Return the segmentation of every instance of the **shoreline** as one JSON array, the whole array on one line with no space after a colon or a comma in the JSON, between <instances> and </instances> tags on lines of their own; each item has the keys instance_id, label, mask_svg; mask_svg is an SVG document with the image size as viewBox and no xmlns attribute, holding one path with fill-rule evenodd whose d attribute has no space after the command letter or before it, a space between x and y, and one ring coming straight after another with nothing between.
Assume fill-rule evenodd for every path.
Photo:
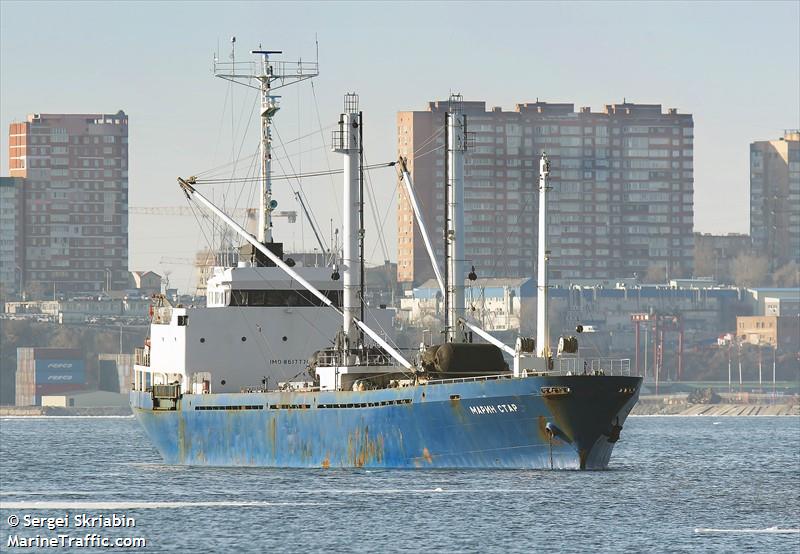
<instances>
[{"instance_id":1,"label":"shoreline","mask_svg":"<svg viewBox=\"0 0 800 554\"><path fill-rule=\"evenodd\" d=\"M669 397L659 398L641 399L634 407L630 414L632 416L692 416L725 417L774 416L780 417L791 416L800 416L800 404L793 402L771 403L732 403L728 402L708 403L691 403L684 399L678 400Z\"/></svg>"}]
</instances>

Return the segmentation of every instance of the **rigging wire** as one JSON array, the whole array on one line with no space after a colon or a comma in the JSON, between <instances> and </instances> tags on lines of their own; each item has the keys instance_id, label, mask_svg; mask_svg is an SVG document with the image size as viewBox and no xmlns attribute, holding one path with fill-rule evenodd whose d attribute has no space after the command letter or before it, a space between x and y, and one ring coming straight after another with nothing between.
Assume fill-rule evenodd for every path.
<instances>
[{"instance_id":1,"label":"rigging wire","mask_svg":"<svg viewBox=\"0 0 800 554\"><path fill-rule=\"evenodd\" d=\"M255 194L255 187L239 187L239 193L234 204L233 208L234 212L238 207L242 194L246 188L250 191L247 201L246 206L252 206L253 198ZM255 175L257 168L255 162L255 157L251 161L249 169L246 175ZM246 229L246 224L248 219L248 215L246 212L242 217L242 227Z\"/></svg>"},{"instance_id":2,"label":"rigging wire","mask_svg":"<svg viewBox=\"0 0 800 554\"><path fill-rule=\"evenodd\" d=\"M221 181L228 181L229 178L220 176L222 172L226 170L229 166L236 164L243 159L241 158L201 171L192 173L196 177L205 176L210 179L217 179ZM284 159L328 148L328 145L324 144L323 145L307 149L300 152L288 154L282 157L274 156L272 158L273 162L279 159ZM256 151L246 157L246 159L258 157L259 153L258 148ZM282 147L276 146L275 150ZM213 173L215 175L209 175Z\"/></svg>"},{"instance_id":3,"label":"rigging wire","mask_svg":"<svg viewBox=\"0 0 800 554\"><path fill-rule=\"evenodd\" d=\"M231 171L231 177L234 176L240 160L242 151L247 138L247 134L249 130L250 125L253 119L253 115L254 111L259 98L258 95L254 95L254 101L248 118L247 125L243 134L242 137L237 155L236 154L235 162ZM225 196L229 193L232 182L229 182L225 190ZM232 142L232 148L233 146L233 140Z\"/></svg>"},{"instance_id":4,"label":"rigging wire","mask_svg":"<svg viewBox=\"0 0 800 554\"><path fill-rule=\"evenodd\" d=\"M376 229L378 228L379 224L378 213L373 184L370 174L366 172L367 180L367 194L371 211ZM384 260L388 262L388 248L386 243L384 234L379 231L378 236L379 242L381 246ZM365 166L367 161L365 153L364 158Z\"/></svg>"},{"instance_id":5,"label":"rigging wire","mask_svg":"<svg viewBox=\"0 0 800 554\"><path fill-rule=\"evenodd\" d=\"M194 173L195 176L207 175L210 173L224 170L228 167L237 163L240 160L232 160L232 161L210 168L206 170ZM253 154L252 154L247 157L257 157L260 151L256 150Z\"/></svg>"},{"instance_id":6,"label":"rigging wire","mask_svg":"<svg viewBox=\"0 0 800 554\"><path fill-rule=\"evenodd\" d=\"M298 180L302 178L318 177L323 176L340 174L344 173L342 169L334 169L327 171L314 171L301 174L299 173L286 173L278 175L272 175L270 180ZM193 184L202 185L207 185L234 182L249 182L254 180L250 177L218 178L200 178L195 174L195 179ZM396 161L389 162L370 165L365 165L363 169L366 171L396 166ZM273 159L280 163L281 158Z\"/></svg>"},{"instance_id":7,"label":"rigging wire","mask_svg":"<svg viewBox=\"0 0 800 554\"><path fill-rule=\"evenodd\" d=\"M319 108L319 104L316 95L313 78L310 82L311 86L312 94L314 100L315 110L319 127L319 132L323 145L326 145ZM332 176L329 181L331 185L330 190L333 197L333 204L336 208L336 212L338 220L337 222L340 229L342 225L342 215L341 208L339 204L339 199L336 194L336 187ZM325 159L328 171L332 171L328 154L326 152ZM330 127L334 127L337 125L335 124Z\"/></svg>"},{"instance_id":8,"label":"rigging wire","mask_svg":"<svg viewBox=\"0 0 800 554\"><path fill-rule=\"evenodd\" d=\"M230 87L226 87L226 91L224 100L223 105L223 109L220 115L220 119L218 127L217 139L215 145L214 149L214 153L211 159L216 161L219 150L220 144L222 140L222 130L225 117L225 113L227 108L229 94L230 92Z\"/></svg>"},{"instance_id":9,"label":"rigging wire","mask_svg":"<svg viewBox=\"0 0 800 554\"><path fill-rule=\"evenodd\" d=\"M295 195L299 197L302 196L305 200L305 210L309 212L309 222L318 229L320 228L314 213L310 210L308 198L303 189L299 174L295 172L294 167L290 159L287 158L287 162L292 173L290 175L296 180L300 192L294 189L291 183L291 177L289 180L289 185ZM329 251L328 245L319 233L316 233L321 244L320 246ZM276 135L285 152L286 148L276 127L273 125ZM281 162L278 161L279 165L284 173L286 173Z\"/></svg>"},{"instance_id":10,"label":"rigging wire","mask_svg":"<svg viewBox=\"0 0 800 554\"><path fill-rule=\"evenodd\" d=\"M390 211L394 204L392 202L388 202L384 215L383 219L380 224L379 233L383 234L386 222ZM398 181L396 178L394 188L390 196L391 198L395 198L398 186ZM374 257L375 249L377 248L377 244L375 244L371 253L369 257Z\"/></svg>"},{"instance_id":11,"label":"rigging wire","mask_svg":"<svg viewBox=\"0 0 800 554\"><path fill-rule=\"evenodd\" d=\"M430 143L444 133L444 126L442 126L434 133L414 150L415 158L419 151L421 150Z\"/></svg>"},{"instance_id":12,"label":"rigging wire","mask_svg":"<svg viewBox=\"0 0 800 554\"><path fill-rule=\"evenodd\" d=\"M432 153L444 149L444 145L440 145L431 149L424 153L419 155L415 155L415 160L417 160L431 154Z\"/></svg>"}]
</instances>

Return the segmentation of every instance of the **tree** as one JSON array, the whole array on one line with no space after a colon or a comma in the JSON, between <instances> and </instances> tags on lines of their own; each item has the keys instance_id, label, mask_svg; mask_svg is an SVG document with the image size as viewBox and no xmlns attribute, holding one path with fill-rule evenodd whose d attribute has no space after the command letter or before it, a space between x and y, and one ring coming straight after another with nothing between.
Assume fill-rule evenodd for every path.
<instances>
[{"instance_id":1,"label":"tree","mask_svg":"<svg viewBox=\"0 0 800 554\"><path fill-rule=\"evenodd\" d=\"M773 285L777 287L796 287L800 286L800 267L796 262L791 262L779 268L773 273L772 278Z\"/></svg>"},{"instance_id":2,"label":"tree","mask_svg":"<svg viewBox=\"0 0 800 554\"><path fill-rule=\"evenodd\" d=\"M716 277L718 280L720 276L716 274L717 270L715 262L715 254L711 242L704 240L696 242L694 250L694 274L699 277Z\"/></svg>"},{"instance_id":3,"label":"tree","mask_svg":"<svg viewBox=\"0 0 800 554\"><path fill-rule=\"evenodd\" d=\"M661 265L653 265L649 266L645 275L643 276L642 281L644 283L649 283L662 284L666 282L666 267Z\"/></svg>"},{"instance_id":4,"label":"tree","mask_svg":"<svg viewBox=\"0 0 800 554\"><path fill-rule=\"evenodd\" d=\"M751 287L761 286L767 284L768 264L767 257L755 254L741 253L731 262L731 271L734 283L740 286Z\"/></svg>"},{"instance_id":5,"label":"tree","mask_svg":"<svg viewBox=\"0 0 800 554\"><path fill-rule=\"evenodd\" d=\"M27 284L25 288L26 296L28 300L40 300L45 299L46 292L47 292L42 282L34 281Z\"/></svg>"}]
</instances>

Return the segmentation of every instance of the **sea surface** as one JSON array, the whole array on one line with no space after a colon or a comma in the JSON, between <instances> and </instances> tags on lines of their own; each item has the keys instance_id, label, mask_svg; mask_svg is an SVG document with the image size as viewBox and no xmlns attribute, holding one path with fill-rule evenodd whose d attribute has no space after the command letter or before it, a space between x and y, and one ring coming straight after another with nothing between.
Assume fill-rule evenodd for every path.
<instances>
[{"instance_id":1,"label":"sea surface","mask_svg":"<svg viewBox=\"0 0 800 554\"><path fill-rule=\"evenodd\" d=\"M800 417L631 417L626 424L607 471L282 470L253 468L213 468L164 465L132 418L25 418L0 420L0 551L66 551L8 547L9 537L85 536L89 532L108 538L137 537L147 540L146 552L417 552L800 552ZM133 518L136 527L75 527L74 515L109 516L115 513ZM59 517L69 516L69 527L55 529L24 527L24 516ZM19 527L9 527L10 516L20 517ZM84 547L81 552L108 551Z\"/></svg>"}]
</instances>

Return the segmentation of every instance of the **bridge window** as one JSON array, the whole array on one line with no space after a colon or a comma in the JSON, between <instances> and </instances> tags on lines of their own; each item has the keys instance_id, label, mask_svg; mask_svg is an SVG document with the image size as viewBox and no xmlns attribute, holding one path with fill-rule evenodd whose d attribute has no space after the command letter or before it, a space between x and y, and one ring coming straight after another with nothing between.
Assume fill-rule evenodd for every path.
<instances>
[{"instance_id":1,"label":"bridge window","mask_svg":"<svg viewBox=\"0 0 800 554\"><path fill-rule=\"evenodd\" d=\"M230 306L288 307L324 306L323 302L310 292L302 290L232 290ZM335 290L321 291L326 297L330 299L335 307L341 308L341 291Z\"/></svg>"}]
</instances>

